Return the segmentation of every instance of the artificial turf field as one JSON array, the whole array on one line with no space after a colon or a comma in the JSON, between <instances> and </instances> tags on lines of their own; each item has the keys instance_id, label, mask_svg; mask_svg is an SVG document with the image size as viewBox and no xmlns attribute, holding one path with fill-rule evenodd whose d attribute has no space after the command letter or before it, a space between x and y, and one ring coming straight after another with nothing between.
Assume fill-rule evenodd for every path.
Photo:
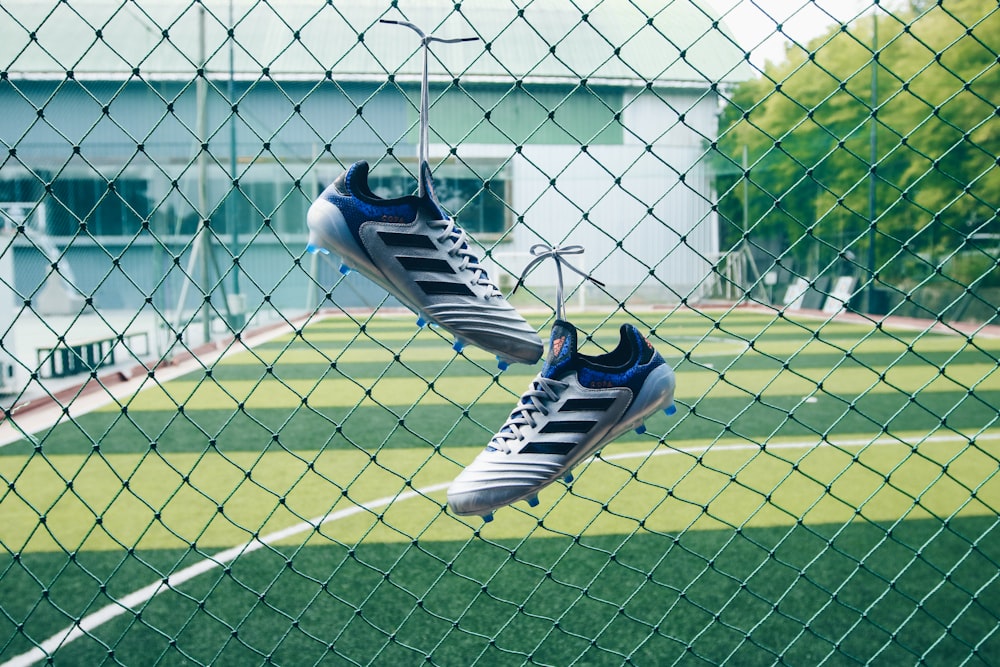
<instances>
[{"instance_id":1,"label":"artificial turf field","mask_svg":"<svg viewBox=\"0 0 1000 667\"><path fill-rule=\"evenodd\" d=\"M645 435L627 434L578 471L573 485L558 483L540 493L540 506L501 509L492 523L456 517L444 510L445 487L502 423L538 367L514 366L501 374L489 356L471 348L458 355L436 330L414 328L412 317L317 317L301 330L140 392L0 450L0 662L17 658L81 620L87 632L53 652L56 664L490 664L663 664L731 661L735 664L883 663L990 664L1000 653L1000 527L998 340L744 311L687 311L574 315L591 353L614 346L619 322L634 320L678 371L677 415L650 417Z\"/></svg>"}]
</instances>

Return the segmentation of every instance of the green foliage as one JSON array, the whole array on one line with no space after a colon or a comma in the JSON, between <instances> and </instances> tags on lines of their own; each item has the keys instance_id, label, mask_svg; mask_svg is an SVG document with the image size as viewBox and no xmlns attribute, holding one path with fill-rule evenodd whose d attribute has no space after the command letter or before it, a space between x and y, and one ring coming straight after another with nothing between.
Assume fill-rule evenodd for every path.
<instances>
[{"instance_id":1,"label":"green foliage","mask_svg":"<svg viewBox=\"0 0 1000 667\"><path fill-rule=\"evenodd\" d=\"M1000 13L992 3L961 0L945 4L913 3L903 11L879 11L875 40L872 15L831 31L806 45L789 45L784 62L768 64L763 75L745 82L734 90L722 118L719 148L729 165L718 182L725 242L738 243L745 222L751 242L780 258L781 265L807 277L814 277L843 257L859 272L867 267L869 232L874 231L878 278L904 289L919 283L960 252L976 248L992 251L998 242L985 235L1000 231L997 223L1000 141L995 92L1000 88ZM875 168L874 229L870 224L871 138L875 124ZM968 277L970 282L996 271L994 262L978 262L983 273ZM744 145L748 154L748 183L741 178ZM743 221L743 188L747 188L749 219ZM877 86L877 103L872 107L873 68Z\"/></svg>"}]
</instances>

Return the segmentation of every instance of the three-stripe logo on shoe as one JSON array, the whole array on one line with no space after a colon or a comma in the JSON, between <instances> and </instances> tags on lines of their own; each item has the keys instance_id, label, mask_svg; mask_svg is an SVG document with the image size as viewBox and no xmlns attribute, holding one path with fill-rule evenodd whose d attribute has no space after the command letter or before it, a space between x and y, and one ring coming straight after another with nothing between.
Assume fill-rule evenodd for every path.
<instances>
[{"instance_id":1,"label":"three-stripe logo on shoe","mask_svg":"<svg viewBox=\"0 0 1000 667\"><path fill-rule=\"evenodd\" d=\"M570 398L558 410L559 415L567 414L567 419L555 417L549 421L540 429L539 434L569 434L583 436L589 433L598 423L598 419L582 419L578 417L573 417L572 413L600 411L606 410L612 406L615 401L615 397L602 397L598 398ZM536 440L527 444L520 453L551 454L564 456L568 454L582 442L578 441L542 441Z\"/></svg>"},{"instance_id":2,"label":"three-stripe logo on shoe","mask_svg":"<svg viewBox=\"0 0 1000 667\"><path fill-rule=\"evenodd\" d=\"M476 296L466 283L455 281L456 272L452 265L446 260L438 258L403 254L396 254L395 258L403 268L409 271L441 275L446 278L440 280L430 279L415 280L416 285L427 295L447 295ZM433 242L427 235L389 231L379 231L378 235L384 244L389 247L405 249L437 250Z\"/></svg>"},{"instance_id":3,"label":"three-stripe logo on shoe","mask_svg":"<svg viewBox=\"0 0 1000 667\"><path fill-rule=\"evenodd\" d=\"M558 412L591 411L603 411L609 409L616 399L612 397L602 397L598 398L568 398Z\"/></svg>"},{"instance_id":4,"label":"three-stripe logo on shoe","mask_svg":"<svg viewBox=\"0 0 1000 667\"><path fill-rule=\"evenodd\" d=\"M423 234L415 234L402 232L384 231L377 231L378 235L385 245L396 247L419 248L435 251L436 247L431 239Z\"/></svg>"}]
</instances>

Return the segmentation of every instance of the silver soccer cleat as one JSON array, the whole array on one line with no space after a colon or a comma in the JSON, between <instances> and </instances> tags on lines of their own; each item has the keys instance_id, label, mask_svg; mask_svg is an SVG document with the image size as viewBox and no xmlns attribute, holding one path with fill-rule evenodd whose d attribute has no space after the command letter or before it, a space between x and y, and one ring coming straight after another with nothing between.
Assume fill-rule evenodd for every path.
<instances>
[{"instance_id":1,"label":"silver soccer cleat","mask_svg":"<svg viewBox=\"0 0 1000 667\"><path fill-rule=\"evenodd\" d=\"M625 324L620 329L621 340L616 350L600 356L581 355L577 350L577 332L573 324L557 319L552 330L548 357L544 367L532 382L506 422L489 444L457 478L448 489L448 504L457 515L480 515L488 522L496 509L523 499L535 506L539 490L559 479L572 480L571 470L579 463L628 430L641 429L645 419L660 408L673 415L675 377L672 369L635 327Z\"/></svg>"},{"instance_id":2,"label":"silver soccer cleat","mask_svg":"<svg viewBox=\"0 0 1000 667\"><path fill-rule=\"evenodd\" d=\"M422 194L385 200L373 194L367 184L368 164L358 161L329 186L311 206L308 215L310 252L334 252L342 258L342 273L355 269L390 293L418 315L418 324L433 323L454 334L457 352L466 344L475 345L496 355L502 369L514 362L533 364L542 356L543 345L536 331L516 312L493 282L469 245L465 232L448 216L435 199L429 169L425 163L421 166Z\"/></svg>"}]
</instances>

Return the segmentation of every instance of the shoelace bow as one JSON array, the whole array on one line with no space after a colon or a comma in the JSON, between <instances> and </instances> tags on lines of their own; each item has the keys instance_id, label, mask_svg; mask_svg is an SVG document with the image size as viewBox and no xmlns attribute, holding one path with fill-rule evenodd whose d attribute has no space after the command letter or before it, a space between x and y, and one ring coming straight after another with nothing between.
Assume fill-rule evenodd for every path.
<instances>
[{"instance_id":1,"label":"shoelace bow","mask_svg":"<svg viewBox=\"0 0 1000 667\"><path fill-rule=\"evenodd\" d=\"M552 246L545 243L537 243L530 248L530 253L534 256L525 267L515 286L512 294L522 285L526 277L543 261L550 258L556 262L557 274L556 319L565 320L564 297L564 286L562 268L564 266L570 269L582 277L600 287L605 287L604 283L600 281L569 263L563 256L568 255L579 255L584 253L583 245Z\"/></svg>"},{"instance_id":2,"label":"shoelace bow","mask_svg":"<svg viewBox=\"0 0 1000 667\"><path fill-rule=\"evenodd\" d=\"M567 387L567 383L539 375L533 382L531 388L522 395L520 403L491 442L491 448L510 454L512 441L520 441L524 436L521 428L532 428L536 426L535 416L538 412L544 416L548 414L548 404L558 399L561 391Z\"/></svg>"}]
</instances>

